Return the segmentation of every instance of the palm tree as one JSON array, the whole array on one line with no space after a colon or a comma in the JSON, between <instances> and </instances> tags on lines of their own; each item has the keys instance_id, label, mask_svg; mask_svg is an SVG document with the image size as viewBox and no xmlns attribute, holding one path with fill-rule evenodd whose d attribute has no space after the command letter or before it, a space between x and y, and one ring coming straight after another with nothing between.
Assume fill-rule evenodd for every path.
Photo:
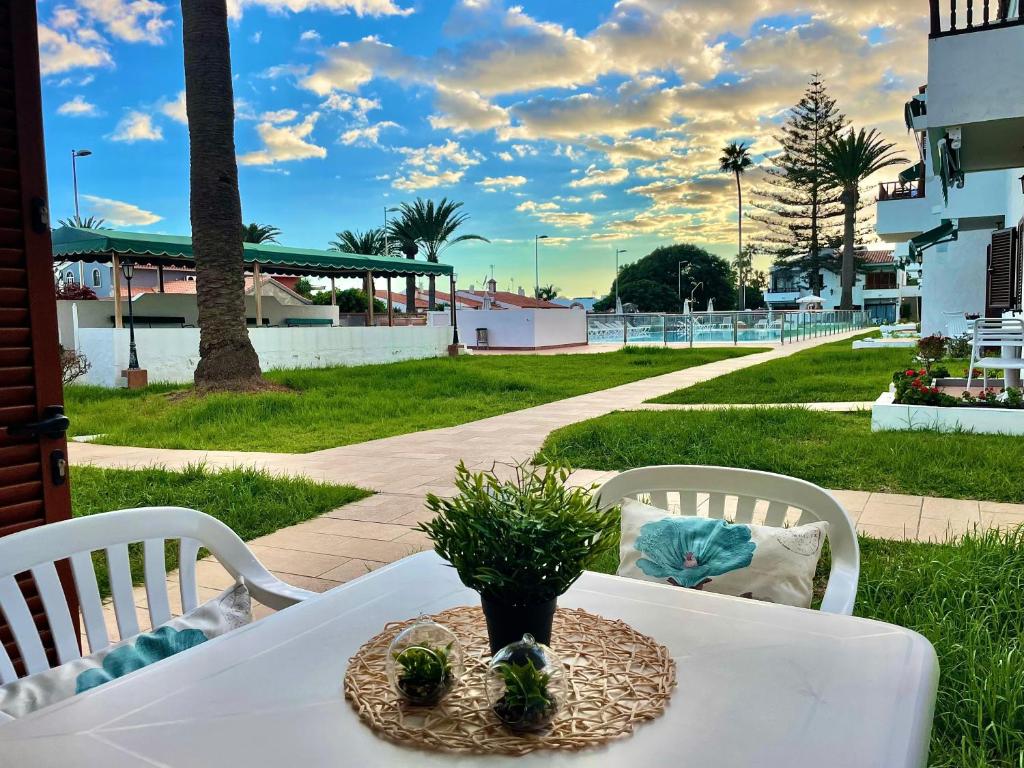
<instances>
[{"instance_id":1,"label":"palm tree","mask_svg":"<svg viewBox=\"0 0 1024 768\"><path fill-rule=\"evenodd\" d=\"M251 244L272 243L278 243L277 237L281 234L281 230L271 225L262 225L255 223L251 223L242 227L242 242Z\"/></svg>"},{"instance_id":2,"label":"palm tree","mask_svg":"<svg viewBox=\"0 0 1024 768\"><path fill-rule=\"evenodd\" d=\"M195 383L199 389L226 389L249 390L263 387L259 360L248 335L245 317L243 244L239 235L243 229L234 136L234 107L226 0L181 0L187 114L190 151L190 206L193 248L197 279L197 297L200 331L200 359L195 372Z\"/></svg>"},{"instance_id":3,"label":"palm tree","mask_svg":"<svg viewBox=\"0 0 1024 768\"><path fill-rule=\"evenodd\" d=\"M743 205L741 177L753 163L749 153L749 144L732 142L726 145L720 158L720 168L722 172L734 174L736 183L738 200L738 243L737 260L741 261L743 257L743 239L742 235ZM745 309L745 272L740 270L740 309Z\"/></svg>"},{"instance_id":4,"label":"palm tree","mask_svg":"<svg viewBox=\"0 0 1024 768\"><path fill-rule=\"evenodd\" d=\"M105 219L93 216L82 218L77 214L72 217L65 219L59 219L58 224L62 227L70 227L86 229L106 229L105 224Z\"/></svg>"},{"instance_id":5,"label":"palm tree","mask_svg":"<svg viewBox=\"0 0 1024 768\"><path fill-rule=\"evenodd\" d=\"M470 234L454 236L455 232L469 219L468 215L459 212L463 202L448 201L446 197L436 204L431 200L424 201L419 198L412 204L401 203L402 221L408 228L409 233L415 235L414 239L423 249L428 261L437 263L441 253L449 247L458 243L473 240L485 242L491 242L480 235ZM436 293L435 278L432 274L429 278L428 300L429 308L432 312L436 305Z\"/></svg>"},{"instance_id":6,"label":"palm tree","mask_svg":"<svg viewBox=\"0 0 1024 768\"><path fill-rule=\"evenodd\" d=\"M337 240L330 242L330 250L354 254L377 256L385 255L385 242L384 230L380 228L373 228L365 232L346 230L336 233Z\"/></svg>"},{"instance_id":7,"label":"palm tree","mask_svg":"<svg viewBox=\"0 0 1024 768\"><path fill-rule=\"evenodd\" d=\"M414 260L419 251L416 232L403 216L392 220L388 226L389 243L392 249L396 249L409 259ZM413 314L417 311L415 301L417 291L415 275L406 275L406 314Z\"/></svg>"},{"instance_id":8,"label":"palm tree","mask_svg":"<svg viewBox=\"0 0 1024 768\"><path fill-rule=\"evenodd\" d=\"M907 159L894 152L895 144L884 141L876 129L855 131L851 128L847 135L827 138L822 154L823 169L826 177L842 187L841 199L844 205L844 240L841 273L841 298L840 309L849 310L853 308L854 256L856 218L860 203L860 185L866 178L887 167L907 163Z\"/></svg>"}]
</instances>

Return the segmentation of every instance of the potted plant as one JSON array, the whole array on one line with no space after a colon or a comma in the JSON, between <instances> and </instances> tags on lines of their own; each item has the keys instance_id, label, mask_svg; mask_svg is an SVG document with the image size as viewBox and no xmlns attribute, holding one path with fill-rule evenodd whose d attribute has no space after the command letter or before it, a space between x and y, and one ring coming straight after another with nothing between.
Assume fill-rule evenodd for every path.
<instances>
[{"instance_id":1,"label":"potted plant","mask_svg":"<svg viewBox=\"0 0 1024 768\"><path fill-rule=\"evenodd\" d=\"M461 462L456 471L456 495L448 500L429 493L426 506L435 514L434 519L417 527L432 539L436 552L456 569L464 585L480 593L492 654L529 633L542 643L550 643L551 627L558 596L564 593L590 565L618 549L619 518L614 509L599 511L591 504L590 488L567 488L569 469L551 466L535 469L522 464L513 466L512 478L502 481L494 471L471 473Z\"/></svg>"},{"instance_id":2,"label":"potted plant","mask_svg":"<svg viewBox=\"0 0 1024 768\"><path fill-rule=\"evenodd\" d=\"M549 689L551 675L537 669L532 660L528 659L517 664L510 661L504 662L497 666L497 671L501 676L504 687L504 693L493 706L493 710L500 720L513 731L531 732L544 729L550 724L558 710L558 700Z\"/></svg>"},{"instance_id":3,"label":"potted plant","mask_svg":"<svg viewBox=\"0 0 1024 768\"><path fill-rule=\"evenodd\" d=\"M395 685L398 691L410 704L418 706L434 706L451 691L456 679L449 658L451 647L411 646L393 655L397 668Z\"/></svg>"}]
</instances>

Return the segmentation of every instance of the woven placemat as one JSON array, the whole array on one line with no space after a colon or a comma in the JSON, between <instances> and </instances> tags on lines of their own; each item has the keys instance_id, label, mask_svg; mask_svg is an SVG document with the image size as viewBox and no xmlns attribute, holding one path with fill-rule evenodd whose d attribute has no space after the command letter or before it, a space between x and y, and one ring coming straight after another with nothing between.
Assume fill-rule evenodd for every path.
<instances>
[{"instance_id":1,"label":"woven placemat","mask_svg":"<svg viewBox=\"0 0 1024 768\"><path fill-rule=\"evenodd\" d=\"M484 619L480 607L457 607L429 617L453 630L463 645L465 671L456 688L435 708L405 706L389 686L385 661L388 647L397 634L415 621L390 623L349 660L344 683L345 694L361 719L379 736L402 745L438 751L464 753L522 755L537 750L577 750L629 735L637 724L654 719L663 712L677 681L675 664L666 648L625 624L577 609L558 609L554 619L552 647L566 665L568 699L545 734L516 735L505 729L492 711L485 696L485 676L490 655Z\"/></svg>"}]
</instances>

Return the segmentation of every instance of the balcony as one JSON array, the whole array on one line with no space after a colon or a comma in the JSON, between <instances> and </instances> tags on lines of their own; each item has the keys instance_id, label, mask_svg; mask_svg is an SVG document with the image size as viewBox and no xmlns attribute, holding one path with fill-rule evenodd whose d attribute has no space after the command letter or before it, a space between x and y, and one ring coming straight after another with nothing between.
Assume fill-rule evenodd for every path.
<instances>
[{"instance_id":1,"label":"balcony","mask_svg":"<svg viewBox=\"0 0 1024 768\"><path fill-rule=\"evenodd\" d=\"M903 200L907 199L922 198L926 196L925 185L925 180L921 178L908 183L903 181L880 183L879 188L878 201Z\"/></svg>"},{"instance_id":2,"label":"balcony","mask_svg":"<svg viewBox=\"0 0 1024 768\"><path fill-rule=\"evenodd\" d=\"M801 296L801 291L795 290L777 290L770 291L764 294L764 300L770 304L781 303L795 303Z\"/></svg>"},{"instance_id":3,"label":"balcony","mask_svg":"<svg viewBox=\"0 0 1024 768\"><path fill-rule=\"evenodd\" d=\"M1000 27L1024 23L1024 4L1010 0L942 0L930 0L931 20L931 30L930 35L932 39L947 36L988 30Z\"/></svg>"},{"instance_id":4,"label":"balcony","mask_svg":"<svg viewBox=\"0 0 1024 768\"><path fill-rule=\"evenodd\" d=\"M926 196L926 184L925 179L919 178L912 181L899 181L884 183L879 186L878 201L876 208L876 233L882 241L897 243L902 242L931 227L931 208Z\"/></svg>"}]
</instances>

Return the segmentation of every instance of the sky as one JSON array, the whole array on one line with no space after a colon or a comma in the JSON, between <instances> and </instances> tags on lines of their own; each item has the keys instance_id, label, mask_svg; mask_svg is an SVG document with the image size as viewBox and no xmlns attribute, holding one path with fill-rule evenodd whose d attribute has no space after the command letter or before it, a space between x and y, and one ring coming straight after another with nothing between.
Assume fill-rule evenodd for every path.
<instances>
[{"instance_id":1,"label":"sky","mask_svg":"<svg viewBox=\"0 0 1024 768\"><path fill-rule=\"evenodd\" d=\"M426 0L228 0L236 113L236 144L244 220L279 226L283 245L324 249L338 230L381 226L387 208L418 197L462 200L470 219L465 229L492 242L456 244L441 259L456 267L460 286L479 285L492 274L502 290L534 285L535 238L540 235L540 282L571 296L603 295L613 279L616 248L624 263L641 257L657 246L690 241L726 257L736 252L736 193L733 178L717 170L721 148L729 141L749 142L757 165L743 180L748 198L777 147L772 136L816 69L823 74L840 107L857 127L876 127L913 157L902 106L926 78L927 5L906 0ZM179 3L150 0L40 0L38 5L51 214L55 220L74 214L70 151L89 148L93 154L78 161L81 211L128 230L188 234L188 148Z\"/></svg>"}]
</instances>

